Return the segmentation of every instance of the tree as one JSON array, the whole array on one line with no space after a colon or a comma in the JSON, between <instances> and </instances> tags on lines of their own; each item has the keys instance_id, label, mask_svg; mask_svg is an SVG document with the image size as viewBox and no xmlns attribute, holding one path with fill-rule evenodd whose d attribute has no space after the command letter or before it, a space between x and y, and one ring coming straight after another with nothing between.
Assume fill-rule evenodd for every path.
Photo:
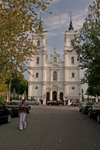
<instances>
[{"instance_id":1,"label":"tree","mask_svg":"<svg viewBox=\"0 0 100 150\"><path fill-rule=\"evenodd\" d=\"M26 93L26 97L28 97L28 82L25 78L24 80L24 76L22 73L18 78L16 74L12 74L11 87L10 85L11 88L10 90L12 94L14 90L15 90L17 94L21 94L21 95L25 92ZM6 79L6 84L8 85L8 89L9 87L10 80L8 79Z\"/></svg>"},{"instance_id":2,"label":"tree","mask_svg":"<svg viewBox=\"0 0 100 150\"><path fill-rule=\"evenodd\" d=\"M45 11L47 7L49 4L49 2L44 2L44 0L1 0L0 3L0 72L4 74L5 76L5 78L9 79L9 99L10 97L10 89L12 78L12 73L16 73L19 77L20 72L21 74L26 71L29 73L28 61L33 58L34 53L33 49L37 50L35 45L33 45L32 33L36 32L41 35L42 31L43 33L43 28L40 19L38 19L37 14L39 10ZM53 0L49 0L51 1ZM6 75L5 73L6 71Z\"/></svg>"},{"instance_id":3,"label":"tree","mask_svg":"<svg viewBox=\"0 0 100 150\"><path fill-rule=\"evenodd\" d=\"M0 102L4 100L7 96L7 85L5 83L5 79L1 73L0 75Z\"/></svg>"},{"instance_id":4,"label":"tree","mask_svg":"<svg viewBox=\"0 0 100 150\"><path fill-rule=\"evenodd\" d=\"M87 83L90 86L96 86L100 85L100 0L95 0L92 5L89 6L88 10L88 14L86 18L85 19L85 23L84 21L83 26L80 30L79 41L77 37L76 38L73 46L75 50L76 50L79 55L79 61L80 59L82 69L85 69L85 75L84 73L83 83Z\"/></svg>"},{"instance_id":5,"label":"tree","mask_svg":"<svg viewBox=\"0 0 100 150\"><path fill-rule=\"evenodd\" d=\"M83 95L84 91L82 88L82 101L84 101L84 93Z\"/></svg>"}]
</instances>

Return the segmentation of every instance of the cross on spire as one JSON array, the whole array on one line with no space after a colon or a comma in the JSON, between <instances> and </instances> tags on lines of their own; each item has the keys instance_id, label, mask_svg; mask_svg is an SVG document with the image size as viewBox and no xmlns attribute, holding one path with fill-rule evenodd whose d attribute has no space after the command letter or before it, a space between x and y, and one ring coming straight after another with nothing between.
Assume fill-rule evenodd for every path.
<instances>
[{"instance_id":1,"label":"cross on spire","mask_svg":"<svg viewBox=\"0 0 100 150\"><path fill-rule=\"evenodd\" d=\"M70 10L70 22L69 27L69 31L72 30L74 30L72 23L72 12Z\"/></svg>"},{"instance_id":2,"label":"cross on spire","mask_svg":"<svg viewBox=\"0 0 100 150\"><path fill-rule=\"evenodd\" d=\"M70 22L72 22L72 12L70 10Z\"/></svg>"},{"instance_id":3,"label":"cross on spire","mask_svg":"<svg viewBox=\"0 0 100 150\"><path fill-rule=\"evenodd\" d=\"M54 48L54 52L56 52L56 48Z\"/></svg>"}]
</instances>

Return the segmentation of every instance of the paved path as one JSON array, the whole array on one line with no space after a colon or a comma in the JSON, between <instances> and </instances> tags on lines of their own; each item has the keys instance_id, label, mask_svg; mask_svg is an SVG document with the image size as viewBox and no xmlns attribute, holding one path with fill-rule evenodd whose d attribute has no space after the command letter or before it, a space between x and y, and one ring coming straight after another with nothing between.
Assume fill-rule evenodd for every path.
<instances>
[{"instance_id":1,"label":"paved path","mask_svg":"<svg viewBox=\"0 0 100 150\"><path fill-rule=\"evenodd\" d=\"M89 116L83 114L79 112L77 107L59 106L32 106L32 108L31 113L27 115L27 128L22 131L18 131L18 126L19 118L12 118L12 122L8 124L4 124L0 125L0 150L100 150L100 125L93 119L87 117Z\"/></svg>"}]
</instances>

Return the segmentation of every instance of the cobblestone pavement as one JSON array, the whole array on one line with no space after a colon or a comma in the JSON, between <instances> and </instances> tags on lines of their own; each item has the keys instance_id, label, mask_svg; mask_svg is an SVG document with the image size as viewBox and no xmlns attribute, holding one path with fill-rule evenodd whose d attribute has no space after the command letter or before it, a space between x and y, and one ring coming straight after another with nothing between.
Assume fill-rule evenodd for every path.
<instances>
[{"instance_id":1,"label":"cobblestone pavement","mask_svg":"<svg viewBox=\"0 0 100 150\"><path fill-rule=\"evenodd\" d=\"M0 150L100 150L100 126L95 120L90 118L86 115L84 115L78 111L78 107L62 106L43 106L39 105L41 106L32 106L32 108L30 112L31 113L27 115L27 128L22 131L21 132L18 128L19 118L17 117L12 119L11 123L7 124L1 124L0 127Z\"/></svg>"}]
</instances>

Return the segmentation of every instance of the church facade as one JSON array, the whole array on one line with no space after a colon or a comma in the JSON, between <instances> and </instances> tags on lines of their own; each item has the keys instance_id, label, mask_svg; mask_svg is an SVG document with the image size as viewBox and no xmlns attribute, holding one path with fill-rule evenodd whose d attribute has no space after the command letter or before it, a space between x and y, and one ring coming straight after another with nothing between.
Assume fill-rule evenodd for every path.
<instances>
[{"instance_id":1,"label":"church facade","mask_svg":"<svg viewBox=\"0 0 100 150\"><path fill-rule=\"evenodd\" d=\"M42 100L44 96L46 99L46 101L53 100L61 100L76 99L80 99L81 97L81 72L80 63L78 60L78 56L75 50L71 51L72 49L72 41L75 37L79 35L77 31L74 31L74 29L72 25L72 23L70 20L69 30L65 31L65 36L64 47L63 54L64 58L63 62L60 58L60 55L55 51L52 53L49 60L47 59L46 38L46 32L44 32L42 36L40 36L36 34L33 35L33 45L34 43L37 47L37 52L34 56L33 60L30 61L30 66L29 64L31 75L29 75L28 90L28 97L30 100L33 96L35 99Z\"/></svg>"}]
</instances>

